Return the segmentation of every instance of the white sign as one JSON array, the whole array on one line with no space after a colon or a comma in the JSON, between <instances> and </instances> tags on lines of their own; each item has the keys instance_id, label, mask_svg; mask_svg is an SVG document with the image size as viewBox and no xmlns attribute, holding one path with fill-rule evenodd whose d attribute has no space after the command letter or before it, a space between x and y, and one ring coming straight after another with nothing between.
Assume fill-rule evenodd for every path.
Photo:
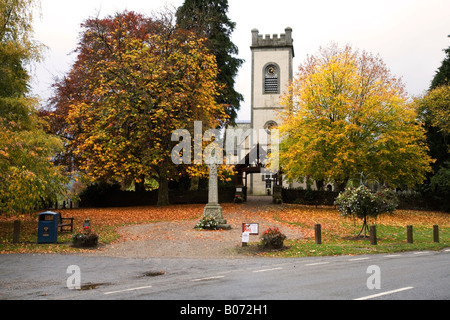
<instances>
[{"instance_id":1,"label":"white sign","mask_svg":"<svg viewBox=\"0 0 450 320\"><path fill-rule=\"evenodd\" d=\"M259 235L259 224L255 223L243 223L242 231L245 232L249 232L250 235Z\"/></svg>"},{"instance_id":2,"label":"white sign","mask_svg":"<svg viewBox=\"0 0 450 320\"><path fill-rule=\"evenodd\" d=\"M244 243L248 243L249 241L249 237L250 239L249 234L250 236L249 232L243 232L242 235L242 242Z\"/></svg>"}]
</instances>

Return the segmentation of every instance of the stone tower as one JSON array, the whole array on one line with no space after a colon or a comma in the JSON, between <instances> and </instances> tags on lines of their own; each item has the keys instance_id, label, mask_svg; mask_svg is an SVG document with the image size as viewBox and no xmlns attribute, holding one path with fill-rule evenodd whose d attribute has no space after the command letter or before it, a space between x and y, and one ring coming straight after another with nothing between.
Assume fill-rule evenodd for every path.
<instances>
[{"instance_id":1,"label":"stone tower","mask_svg":"<svg viewBox=\"0 0 450 320\"><path fill-rule=\"evenodd\" d=\"M252 29L252 43L251 47L252 55L252 81L251 104L251 113L253 128L256 129L263 128L269 120L276 122L276 111L281 108L280 103L280 97L287 89L289 83L293 78L293 63L294 51L292 35L292 28L285 28L285 34L279 35L275 34L271 37L270 35L260 35L257 29Z\"/></svg>"},{"instance_id":2,"label":"stone tower","mask_svg":"<svg viewBox=\"0 0 450 320\"><path fill-rule=\"evenodd\" d=\"M260 35L257 29L252 29L252 41L251 50L252 54L251 99L251 120L252 128L257 130L262 129L268 129L273 126L279 126L277 113L282 108L280 104L280 96L286 92L289 84L293 78L293 65L294 51L292 35L292 29L287 27L284 34L264 35ZM251 194L262 194L266 192L266 180L271 177L263 173L261 174L252 174L250 185Z\"/></svg>"}]
</instances>

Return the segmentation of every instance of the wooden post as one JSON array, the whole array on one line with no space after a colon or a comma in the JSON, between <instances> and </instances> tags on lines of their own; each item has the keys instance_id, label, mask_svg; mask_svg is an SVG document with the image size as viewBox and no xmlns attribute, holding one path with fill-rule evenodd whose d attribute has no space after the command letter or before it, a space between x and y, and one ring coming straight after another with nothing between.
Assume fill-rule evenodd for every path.
<instances>
[{"instance_id":1,"label":"wooden post","mask_svg":"<svg viewBox=\"0 0 450 320\"><path fill-rule=\"evenodd\" d=\"M21 224L20 220L15 220L14 222L13 239L13 243L19 243L20 241L20 234Z\"/></svg>"},{"instance_id":2,"label":"wooden post","mask_svg":"<svg viewBox=\"0 0 450 320\"><path fill-rule=\"evenodd\" d=\"M319 224L315 224L315 244L322 244L321 235L321 225Z\"/></svg>"},{"instance_id":3,"label":"wooden post","mask_svg":"<svg viewBox=\"0 0 450 320\"><path fill-rule=\"evenodd\" d=\"M413 242L413 227L412 225L408 225L407 228L407 242L408 244L412 244Z\"/></svg>"},{"instance_id":4,"label":"wooden post","mask_svg":"<svg viewBox=\"0 0 450 320\"><path fill-rule=\"evenodd\" d=\"M370 228L370 241L371 245L377 245L377 240L376 229L376 225L371 225Z\"/></svg>"},{"instance_id":5,"label":"wooden post","mask_svg":"<svg viewBox=\"0 0 450 320\"><path fill-rule=\"evenodd\" d=\"M433 242L438 243L439 243L439 229L438 225L434 225L433 228Z\"/></svg>"}]
</instances>

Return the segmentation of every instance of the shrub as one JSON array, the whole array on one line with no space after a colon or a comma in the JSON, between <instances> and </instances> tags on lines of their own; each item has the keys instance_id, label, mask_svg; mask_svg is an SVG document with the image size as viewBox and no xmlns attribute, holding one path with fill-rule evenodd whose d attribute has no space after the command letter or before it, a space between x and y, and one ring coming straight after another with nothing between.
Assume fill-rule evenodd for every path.
<instances>
[{"instance_id":1,"label":"shrub","mask_svg":"<svg viewBox=\"0 0 450 320\"><path fill-rule=\"evenodd\" d=\"M272 227L265 230L262 234L261 241L261 245L265 248L274 248L278 249L283 247L284 241L287 237L283 234L281 232L278 227Z\"/></svg>"},{"instance_id":2,"label":"shrub","mask_svg":"<svg viewBox=\"0 0 450 320\"><path fill-rule=\"evenodd\" d=\"M276 204L282 204L283 202L282 195L280 194L274 194L273 197L273 203Z\"/></svg>"},{"instance_id":3,"label":"shrub","mask_svg":"<svg viewBox=\"0 0 450 320\"><path fill-rule=\"evenodd\" d=\"M241 194L236 194L234 200L235 203L243 203L244 201L244 196Z\"/></svg>"},{"instance_id":4,"label":"shrub","mask_svg":"<svg viewBox=\"0 0 450 320\"><path fill-rule=\"evenodd\" d=\"M445 162L445 166L441 167L437 173L431 178L430 185L431 191L433 192L433 196L436 202L440 203L440 209L447 212L450 212L450 162Z\"/></svg>"}]
</instances>

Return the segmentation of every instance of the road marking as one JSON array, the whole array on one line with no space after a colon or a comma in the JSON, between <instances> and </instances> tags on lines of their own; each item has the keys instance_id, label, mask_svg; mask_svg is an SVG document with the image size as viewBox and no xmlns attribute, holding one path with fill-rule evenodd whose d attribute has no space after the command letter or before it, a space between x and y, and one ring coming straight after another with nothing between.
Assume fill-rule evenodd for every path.
<instances>
[{"instance_id":1,"label":"road marking","mask_svg":"<svg viewBox=\"0 0 450 320\"><path fill-rule=\"evenodd\" d=\"M322 262L318 263L307 264L304 266L313 266L320 265L329 264L329 262Z\"/></svg>"},{"instance_id":2,"label":"road marking","mask_svg":"<svg viewBox=\"0 0 450 320\"><path fill-rule=\"evenodd\" d=\"M430 254L432 252L426 251L421 251L419 252L414 252L414 255L426 254Z\"/></svg>"},{"instance_id":3,"label":"road marking","mask_svg":"<svg viewBox=\"0 0 450 320\"><path fill-rule=\"evenodd\" d=\"M406 287L404 288L398 289L386 292L381 293L368 296L355 299L353 300L366 300L382 296L387 295L388 295L404 291L409 290L415 288L413 287Z\"/></svg>"},{"instance_id":4,"label":"road marking","mask_svg":"<svg viewBox=\"0 0 450 320\"><path fill-rule=\"evenodd\" d=\"M145 289L152 288L152 286L146 286L144 287L133 288L127 289L114 291L108 292L103 293L106 295L112 294L125 292L132 291L142 290Z\"/></svg>"},{"instance_id":5,"label":"road marking","mask_svg":"<svg viewBox=\"0 0 450 320\"><path fill-rule=\"evenodd\" d=\"M348 259L348 261L356 261L369 260L369 258L367 257L365 258L360 258Z\"/></svg>"},{"instance_id":6,"label":"road marking","mask_svg":"<svg viewBox=\"0 0 450 320\"><path fill-rule=\"evenodd\" d=\"M203 278L195 279L191 280L191 282L195 282L202 281L211 280L223 278L226 276L214 276L216 277L211 277Z\"/></svg>"},{"instance_id":7,"label":"road marking","mask_svg":"<svg viewBox=\"0 0 450 320\"><path fill-rule=\"evenodd\" d=\"M450 252L450 249L445 249L447 250L443 250L446 252Z\"/></svg>"},{"instance_id":8,"label":"road marking","mask_svg":"<svg viewBox=\"0 0 450 320\"><path fill-rule=\"evenodd\" d=\"M255 273L264 272L271 271L280 270L284 268L279 267L278 268L266 269L252 271Z\"/></svg>"},{"instance_id":9,"label":"road marking","mask_svg":"<svg viewBox=\"0 0 450 320\"><path fill-rule=\"evenodd\" d=\"M386 258L399 257L403 256L399 254L391 254L393 255L389 255L383 256Z\"/></svg>"}]
</instances>

